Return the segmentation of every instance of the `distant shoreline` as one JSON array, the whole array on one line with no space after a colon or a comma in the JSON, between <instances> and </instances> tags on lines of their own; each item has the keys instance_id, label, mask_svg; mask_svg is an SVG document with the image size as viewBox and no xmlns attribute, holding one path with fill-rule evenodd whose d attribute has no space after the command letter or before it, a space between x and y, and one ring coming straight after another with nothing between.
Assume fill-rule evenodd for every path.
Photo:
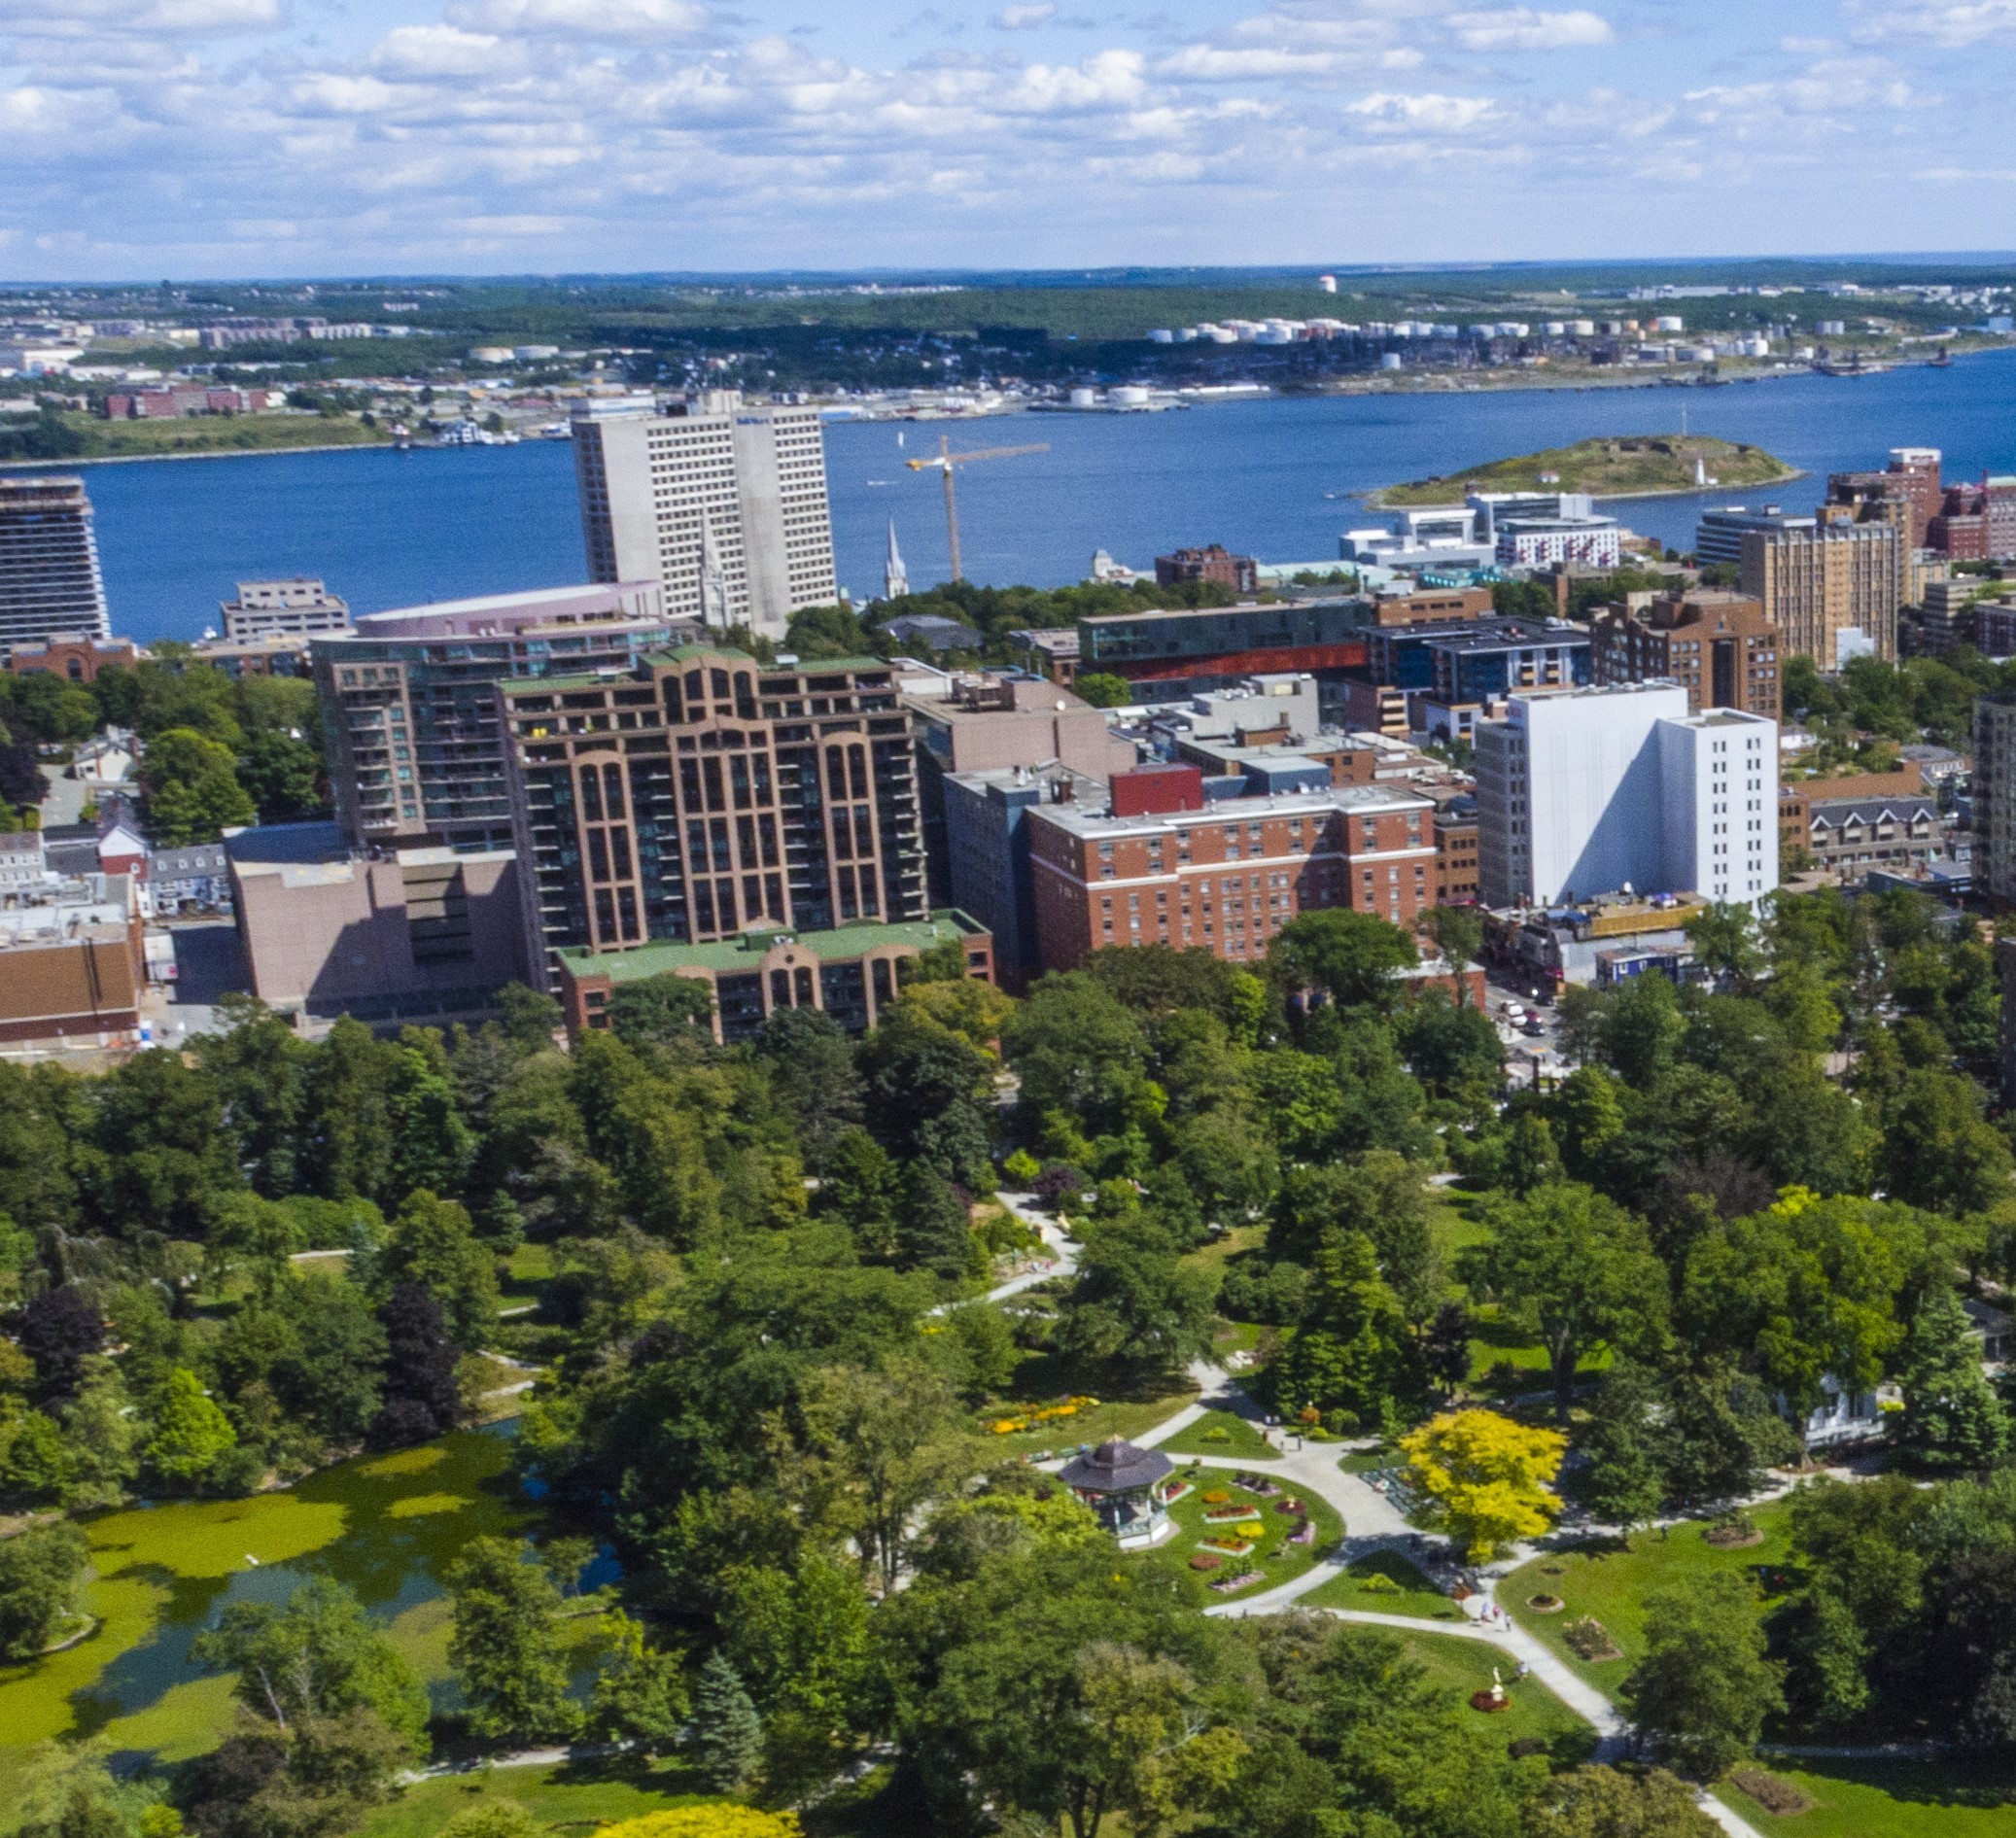
<instances>
[{"instance_id":1,"label":"distant shoreline","mask_svg":"<svg viewBox=\"0 0 2016 1838\"><path fill-rule=\"evenodd\" d=\"M364 441L192 451L82 456L49 459L0 461L0 471L11 471L175 461L224 460L279 457L305 453L398 451L396 443L388 439Z\"/></svg>"}]
</instances>

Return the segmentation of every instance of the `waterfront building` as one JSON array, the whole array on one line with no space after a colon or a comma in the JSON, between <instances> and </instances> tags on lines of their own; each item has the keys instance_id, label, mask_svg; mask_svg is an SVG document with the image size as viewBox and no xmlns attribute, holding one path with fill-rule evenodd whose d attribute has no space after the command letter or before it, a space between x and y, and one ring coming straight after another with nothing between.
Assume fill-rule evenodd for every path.
<instances>
[{"instance_id":1,"label":"waterfront building","mask_svg":"<svg viewBox=\"0 0 2016 1838\"><path fill-rule=\"evenodd\" d=\"M97 639L75 633L53 633L45 640L16 645L5 655L5 668L15 676L48 674L85 684L94 681L101 671L110 667L131 669L138 663L139 651L129 641Z\"/></svg>"},{"instance_id":2,"label":"waterfront building","mask_svg":"<svg viewBox=\"0 0 2016 1838\"><path fill-rule=\"evenodd\" d=\"M1747 531L1742 538L1741 591L1760 603L1765 621L1779 632L1782 657L1808 655L1825 671L1833 671L1856 655L1869 652L1890 661L1897 655L1897 613L1904 597L1909 547L1897 523L1787 519L1779 528Z\"/></svg>"},{"instance_id":3,"label":"waterfront building","mask_svg":"<svg viewBox=\"0 0 2016 1838\"><path fill-rule=\"evenodd\" d=\"M1503 719L1478 723L1475 731L1480 898L1491 907L1557 903L1625 890L1700 893L1709 899L1755 903L1778 885L1778 725L1770 718L1724 710L1690 712L1686 689L1675 683L1639 683L1512 694Z\"/></svg>"},{"instance_id":4,"label":"waterfront building","mask_svg":"<svg viewBox=\"0 0 2016 1838\"><path fill-rule=\"evenodd\" d=\"M667 974L692 979L707 988L713 1004L713 1031L717 1042L732 1045L754 1036L773 1013L794 1008L823 1012L851 1034L871 1028L901 988L903 965L927 952L956 946L968 979L993 981L992 942L983 924L963 912L948 911L908 922L858 921L831 930L800 932L781 927L754 927L713 942L691 944L657 942L619 952L566 950L554 954L558 992L571 1041L577 1044L586 1032L608 1029L609 999L623 984Z\"/></svg>"},{"instance_id":5,"label":"waterfront building","mask_svg":"<svg viewBox=\"0 0 2016 1838\"><path fill-rule=\"evenodd\" d=\"M692 629L664 614L656 582L643 581L487 596L365 615L349 634L318 636L310 642L335 815L353 842L387 847L509 848L512 832L498 682L563 672L628 672L647 653L671 647Z\"/></svg>"},{"instance_id":6,"label":"waterfront building","mask_svg":"<svg viewBox=\"0 0 2016 1838\"><path fill-rule=\"evenodd\" d=\"M746 625L758 636L782 641L792 611L837 601L821 423L816 407L745 405L739 391L711 391L662 413L650 398L589 398L574 407L572 429L589 573L599 582L651 579L661 582L666 612L698 621L715 632Z\"/></svg>"},{"instance_id":7,"label":"waterfront building","mask_svg":"<svg viewBox=\"0 0 2016 1838\"><path fill-rule=\"evenodd\" d=\"M1704 569L1714 566L1741 567L1744 538L1750 534L1779 531L1790 527L1812 527L1817 519L1785 513L1778 505L1767 505L1755 512L1737 504L1704 512L1695 529L1695 564Z\"/></svg>"},{"instance_id":8,"label":"waterfront building","mask_svg":"<svg viewBox=\"0 0 2016 1838\"><path fill-rule=\"evenodd\" d=\"M224 847L233 919L252 992L273 1009L321 1019L346 1015L371 1023L480 1017L505 983L527 980L518 863L511 850L359 849L335 822L318 821L248 828L227 834Z\"/></svg>"},{"instance_id":9,"label":"waterfront building","mask_svg":"<svg viewBox=\"0 0 2016 1838\"><path fill-rule=\"evenodd\" d=\"M278 634L247 640L204 639L190 645L190 661L217 669L235 678L254 676L307 677L312 674L313 636Z\"/></svg>"},{"instance_id":10,"label":"waterfront building","mask_svg":"<svg viewBox=\"0 0 2016 1838\"><path fill-rule=\"evenodd\" d=\"M1525 514L1498 519L1494 557L1500 567L1535 570L1570 565L1615 570L1621 559L1621 531L1616 519L1604 516L1537 516Z\"/></svg>"},{"instance_id":11,"label":"waterfront building","mask_svg":"<svg viewBox=\"0 0 2016 1838\"><path fill-rule=\"evenodd\" d=\"M111 632L93 529L93 510L80 476L28 474L0 477L0 655L63 635L86 641L109 641Z\"/></svg>"},{"instance_id":12,"label":"waterfront building","mask_svg":"<svg viewBox=\"0 0 2016 1838\"><path fill-rule=\"evenodd\" d=\"M1608 685L1665 679L1686 688L1690 711L1706 707L1728 708L1776 719L1780 712L1779 635L1764 617L1760 602L1741 594L1712 590L1694 590L1658 597L1641 611L1622 607L1597 608L1591 624L1593 681Z\"/></svg>"},{"instance_id":13,"label":"waterfront building","mask_svg":"<svg viewBox=\"0 0 2016 1838\"><path fill-rule=\"evenodd\" d=\"M868 658L768 667L726 647L691 644L643 659L632 672L506 682L501 692L508 742L513 843L530 869L527 955L539 988L553 988L560 951L624 951L658 942L703 944L737 939L745 930L817 932L862 920L902 924L926 919L925 872L910 718L899 703L890 665Z\"/></svg>"},{"instance_id":14,"label":"waterfront building","mask_svg":"<svg viewBox=\"0 0 2016 1838\"><path fill-rule=\"evenodd\" d=\"M1159 587L1197 582L1221 585L1244 595L1258 590L1258 565L1253 557L1230 553L1222 544L1214 543L1200 547L1181 548L1155 559L1155 575Z\"/></svg>"},{"instance_id":15,"label":"waterfront building","mask_svg":"<svg viewBox=\"0 0 2016 1838\"><path fill-rule=\"evenodd\" d=\"M1330 787L1275 795L1206 799L1202 775L1193 767L1155 767L1114 777L1107 800L1043 803L1025 810L1038 958L1044 970L1068 970L1100 946L1160 943L1175 948L1199 947L1234 963L1258 963L1280 929L1301 912L1338 906L1370 912L1408 928L1434 904L1437 862L1430 799L1395 783Z\"/></svg>"},{"instance_id":16,"label":"waterfront building","mask_svg":"<svg viewBox=\"0 0 2016 1838\"><path fill-rule=\"evenodd\" d=\"M226 641L243 642L280 636L295 637L348 631L351 617L346 601L329 592L323 580L297 576L294 578L238 582L235 600L220 603Z\"/></svg>"}]
</instances>

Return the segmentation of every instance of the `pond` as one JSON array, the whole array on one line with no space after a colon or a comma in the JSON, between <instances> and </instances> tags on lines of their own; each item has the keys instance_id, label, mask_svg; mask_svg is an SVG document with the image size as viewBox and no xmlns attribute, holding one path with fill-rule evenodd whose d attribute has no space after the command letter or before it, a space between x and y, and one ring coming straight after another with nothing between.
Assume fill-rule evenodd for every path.
<instances>
[{"instance_id":1,"label":"pond","mask_svg":"<svg viewBox=\"0 0 2016 1838\"><path fill-rule=\"evenodd\" d=\"M100 1626L76 1647L26 1666L0 1668L0 1782L17 1765L28 1745L54 1736L105 1734L125 1756L178 1759L210 1747L230 1724L230 1680L202 1675L189 1660L191 1642L228 1603L282 1600L310 1577L329 1576L348 1586L391 1632L426 1680L437 1710L454 1709L460 1700L445 1658L449 1628L443 1576L471 1538L525 1532L536 1517L509 1470L509 1424L455 1434L417 1448L342 1463L305 1477L289 1488L241 1500L169 1503L102 1513L85 1522L96 1574L85 1599ZM606 1581L601 1562L583 1584Z\"/></svg>"}]
</instances>

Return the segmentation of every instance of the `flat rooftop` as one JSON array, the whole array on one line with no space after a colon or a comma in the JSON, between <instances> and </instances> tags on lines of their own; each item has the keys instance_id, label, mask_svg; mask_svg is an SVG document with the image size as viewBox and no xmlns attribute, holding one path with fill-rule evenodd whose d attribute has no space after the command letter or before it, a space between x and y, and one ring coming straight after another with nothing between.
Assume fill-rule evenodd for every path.
<instances>
[{"instance_id":1,"label":"flat rooftop","mask_svg":"<svg viewBox=\"0 0 2016 1838\"><path fill-rule=\"evenodd\" d=\"M476 597L386 610L354 618L355 638L362 640L490 635L497 632L514 632L545 623L618 622L665 624L663 612L639 609L638 601L646 595L655 604L659 585L654 580L606 584L586 583Z\"/></svg>"},{"instance_id":2,"label":"flat rooftop","mask_svg":"<svg viewBox=\"0 0 2016 1838\"><path fill-rule=\"evenodd\" d=\"M1078 836L1100 839L1192 824L1230 824L1274 816L1324 815L1339 811L1432 810L1432 801L1419 793L1385 784L1373 784L1228 798L1199 809L1119 817L1072 804L1047 804L1031 812Z\"/></svg>"},{"instance_id":3,"label":"flat rooftop","mask_svg":"<svg viewBox=\"0 0 2016 1838\"><path fill-rule=\"evenodd\" d=\"M579 949L558 951L557 957L571 974L607 976L618 983L645 979L670 972L703 970L720 974L758 970L762 955L783 941L805 949L822 962L848 962L878 949L908 946L921 952L955 940L986 934L987 927L967 914L948 908L925 920L888 923L861 921L823 931L778 928L751 929L735 938L696 944L662 941L627 951L600 953Z\"/></svg>"}]
</instances>

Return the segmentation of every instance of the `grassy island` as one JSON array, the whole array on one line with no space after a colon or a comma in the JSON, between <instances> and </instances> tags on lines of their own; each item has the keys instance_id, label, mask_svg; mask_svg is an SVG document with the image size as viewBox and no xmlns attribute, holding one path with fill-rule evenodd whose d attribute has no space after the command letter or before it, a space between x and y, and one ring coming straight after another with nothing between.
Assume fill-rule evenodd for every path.
<instances>
[{"instance_id":1,"label":"grassy island","mask_svg":"<svg viewBox=\"0 0 2016 1838\"><path fill-rule=\"evenodd\" d=\"M1372 496L1374 505L1397 507L1460 502L1467 492L1558 489L1611 497L1631 497L1698 489L1696 459L1709 483L1728 488L1766 485L1798 476L1797 469L1758 447L1695 435L1642 434L1592 438L1568 446L1477 465L1456 472L1387 487Z\"/></svg>"}]
</instances>

